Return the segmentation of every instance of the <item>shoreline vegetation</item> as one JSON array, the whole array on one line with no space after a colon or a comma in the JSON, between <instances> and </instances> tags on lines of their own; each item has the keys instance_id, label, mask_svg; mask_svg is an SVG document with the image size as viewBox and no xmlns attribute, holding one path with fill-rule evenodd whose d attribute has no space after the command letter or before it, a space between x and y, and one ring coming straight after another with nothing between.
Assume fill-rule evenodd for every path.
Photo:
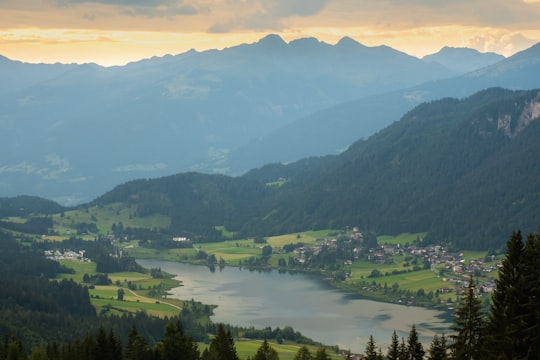
<instances>
[{"instance_id":1,"label":"shoreline vegetation","mask_svg":"<svg viewBox=\"0 0 540 360\"><path fill-rule=\"evenodd\" d=\"M466 286L468 275L473 274L479 283L481 293L487 306L496 276L497 265L500 261L500 255L488 252L470 251L453 253L441 247L421 244L424 233L377 237L372 247L362 249L361 244L350 239L355 234L331 230L285 235L258 239L230 240L214 243L201 243L174 248L161 249L139 246L134 242L118 244L134 258L161 260L203 265L213 268L230 266L262 271L270 270L307 273L315 275L330 286L371 300L404 305L425 307L443 311L449 316L453 316L454 307L462 288ZM347 251L354 255L349 259L341 257Z\"/></svg>"}]
</instances>

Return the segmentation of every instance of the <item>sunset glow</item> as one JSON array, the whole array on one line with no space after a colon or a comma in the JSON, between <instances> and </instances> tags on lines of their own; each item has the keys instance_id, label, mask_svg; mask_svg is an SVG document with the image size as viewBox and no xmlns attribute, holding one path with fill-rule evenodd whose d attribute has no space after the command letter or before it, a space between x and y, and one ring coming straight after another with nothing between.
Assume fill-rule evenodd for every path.
<instances>
[{"instance_id":1,"label":"sunset glow","mask_svg":"<svg viewBox=\"0 0 540 360\"><path fill-rule=\"evenodd\" d=\"M481 0L445 2L418 0L405 3L389 0L370 2L350 0L274 0L270 1L254 0L233 1L217 0L190 1L186 0L125 1L115 0L30 0L26 1L0 0L0 54L14 60L29 62L51 62L78 63L93 62L103 65L119 65L145 58L181 53L190 49L203 50L215 48L220 49L244 43L252 43L270 33L278 34L288 41L298 38L312 36L331 44L348 35L366 46L386 45L418 57L438 51L442 46L471 47L483 52L493 51L508 56L531 46L540 41L540 0L489 1Z\"/></svg>"}]
</instances>

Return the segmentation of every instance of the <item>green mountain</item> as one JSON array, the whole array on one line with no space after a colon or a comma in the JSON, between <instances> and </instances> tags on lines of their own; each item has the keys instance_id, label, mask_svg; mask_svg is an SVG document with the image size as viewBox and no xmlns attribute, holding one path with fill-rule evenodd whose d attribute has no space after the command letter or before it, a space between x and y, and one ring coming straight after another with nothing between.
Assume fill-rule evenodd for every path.
<instances>
[{"instance_id":1,"label":"green mountain","mask_svg":"<svg viewBox=\"0 0 540 360\"><path fill-rule=\"evenodd\" d=\"M354 226L381 234L428 231L430 241L452 244L460 248L477 248L500 247L511 230L534 231L540 223L540 189L538 185L540 144L537 140L540 133L540 94L538 90L516 91L493 88L461 100L448 98L423 104L408 113L400 120L366 140L358 141L341 155L307 159L287 165L273 164L253 170L238 178L190 173L149 180L137 180L119 186L91 203L103 205L119 201L137 205L139 217L158 212L171 216L171 233L199 235L200 239L219 237L213 226L224 225L228 230L249 236L296 232L300 230ZM280 179L286 181L280 186L269 186L265 184Z\"/></svg>"},{"instance_id":2,"label":"green mountain","mask_svg":"<svg viewBox=\"0 0 540 360\"><path fill-rule=\"evenodd\" d=\"M536 138L540 129L537 120L540 114L539 91L512 92L500 89L490 89L463 100L445 99L424 104L405 115L400 121L373 136L369 140L357 142L341 156L337 157L333 165L318 176L305 177L300 174L288 183L289 191L279 204L289 204L284 211L276 211L259 223L277 223L290 231L298 224L318 228L353 225L380 233L396 233L414 231L428 231L431 241L452 243L461 248L484 248L503 245L505 235L518 227L532 232L540 223L538 176L540 169L537 158L540 148Z\"/></svg>"}]
</instances>

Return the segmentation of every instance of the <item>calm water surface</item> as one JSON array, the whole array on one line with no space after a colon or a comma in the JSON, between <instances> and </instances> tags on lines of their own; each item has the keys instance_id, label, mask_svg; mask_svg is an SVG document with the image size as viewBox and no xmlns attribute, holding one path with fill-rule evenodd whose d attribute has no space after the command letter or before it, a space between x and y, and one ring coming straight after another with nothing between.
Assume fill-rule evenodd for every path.
<instances>
[{"instance_id":1,"label":"calm water surface","mask_svg":"<svg viewBox=\"0 0 540 360\"><path fill-rule=\"evenodd\" d=\"M441 318L442 312L423 308L383 303L364 299L330 287L312 275L281 273L275 270L265 272L251 271L234 267L216 268L216 272L211 272L208 267L154 260L137 260L144 268L158 268L175 275L184 285L171 290L170 297L186 300L194 300L219 306L214 310L213 321L258 328L291 326L296 330L313 339L331 345L336 344L345 349L357 352L364 351L368 336L372 335L385 354L394 328L400 337L406 338L414 322L425 346L429 346L434 334L448 333L451 324Z\"/></svg>"}]
</instances>

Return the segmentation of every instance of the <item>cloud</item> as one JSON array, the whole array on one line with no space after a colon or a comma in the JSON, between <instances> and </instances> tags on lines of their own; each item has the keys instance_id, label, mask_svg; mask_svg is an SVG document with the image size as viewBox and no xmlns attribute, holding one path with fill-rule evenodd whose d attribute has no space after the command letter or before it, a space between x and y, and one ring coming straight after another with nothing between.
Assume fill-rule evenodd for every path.
<instances>
[{"instance_id":1,"label":"cloud","mask_svg":"<svg viewBox=\"0 0 540 360\"><path fill-rule=\"evenodd\" d=\"M167 164L163 163L145 164L138 163L136 164L132 164L120 166L116 168L113 169L114 172L149 172L162 170L166 168L167 168Z\"/></svg>"},{"instance_id":2,"label":"cloud","mask_svg":"<svg viewBox=\"0 0 540 360\"><path fill-rule=\"evenodd\" d=\"M309 17L320 13L331 0L245 0L241 2L228 0L228 3L234 10L235 15L224 21L219 21L210 26L208 30L211 32L218 33L228 32L234 30L277 30L285 28L284 20L293 17Z\"/></svg>"},{"instance_id":3,"label":"cloud","mask_svg":"<svg viewBox=\"0 0 540 360\"><path fill-rule=\"evenodd\" d=\"M12 174L19 173L29 175L35 174L46 180L54 180L59 178L61 174L64 174L72 169L68 160L59 156L56 154L48 154L46 157L46 162L48 166L42 167L27 162L23 162L13 165L6 165L0 166L0 174L6 173L7 174Z\"/></svg>"},{"instance_id":4,"label":"cloud","mask_svg":"<svg viewBox=\"0 0 540 360\"><path fill-rule=\"evenodd\" d=\"M6 165L0 166L0 174L7 173L5 174L16 173L31 174L36 172L38 169L35 165L27 163L28 162L21 162L21 163L14 165Z\"/></svg>"},{"instance_id":5,"label":"cloud","mask_svg":"<svg viewBox=\"0 0 540 360\"><path fill-rule=\"evenodd\" d=\"M128 1L122 0L55 0L58 7L72 7L87 4L97 4L110 6L116 8L119 14L131 16L162 17L173 17L179 15L187 16L196 15L205 11L204 7L200 7L190 4L183 0L132 0ZM95 20L96 14L92 13L88 13L84 15L86 19Z\"/></svg>"}]
</instances>

